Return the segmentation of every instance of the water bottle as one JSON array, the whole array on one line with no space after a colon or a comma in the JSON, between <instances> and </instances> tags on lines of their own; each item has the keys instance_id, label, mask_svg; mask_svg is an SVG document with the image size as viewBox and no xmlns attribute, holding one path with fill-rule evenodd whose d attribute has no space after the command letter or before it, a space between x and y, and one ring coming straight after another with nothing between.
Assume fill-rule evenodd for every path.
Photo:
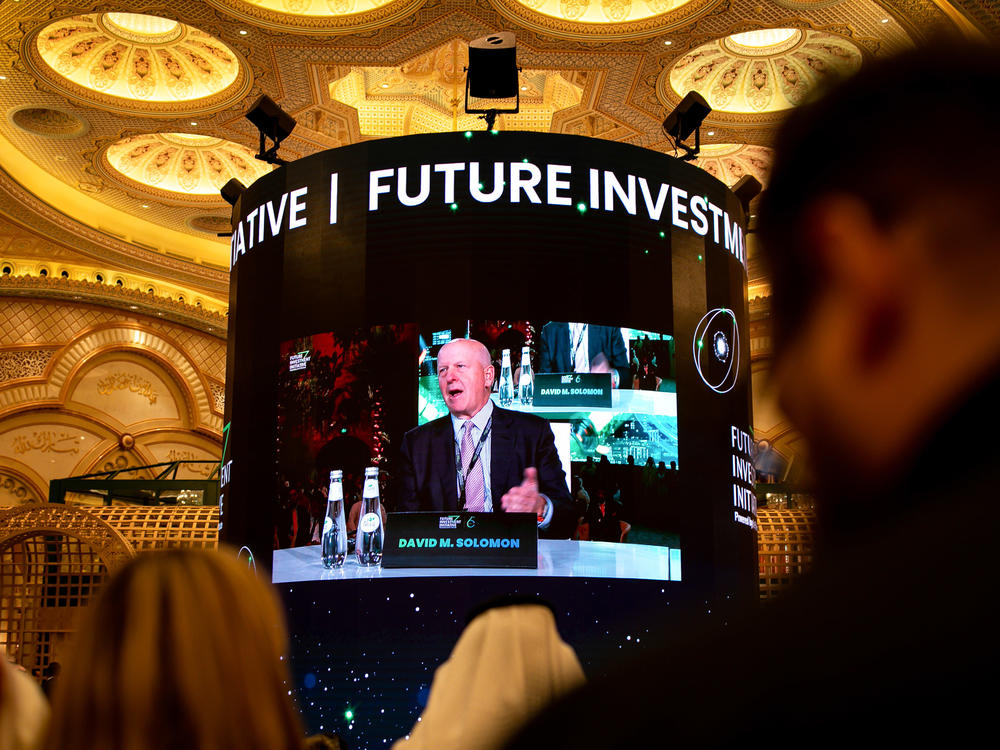
<instances>
[{"instance_id":1,"label":"water bottle","mask_svg":"<svg viewBox=\"0 0 1000 750\"><path fill-rule=\"evenodd\" d=\"M382 522L379 494L378 467L368 467L365 471L365 476L359 521L356 536L355 550L359 564L363 566L376 566L381 564L384 530Z\"/></svg>"},{"instance_id":2,"label":"water bottle","mask_svg":"<svg viewBox=\"0 0 1000 750\"><path fill-rule=\"evenodd\" d=\"M525 345L522 350L521 366L518 387L518 393L519 401L522 406L532 406L533 402L533 375L530 360L530 348Z\"/></svg>"},{"instance_id":3,"label":"water bottle","mask_svg":"<svg viewBox=\"0 0 1000 750\"><path fill-rule=\"evenodd\" d=\"M501 407L509 407L513 402L513 380L509 349L503 349L502 354L501 369L499 383L499 403Z\"/></svg>"},{"instance_id":4,"label":"water bottle","mask_svg":"<svg viewBox=\"0 0 1000 750\"><path fill-rule=\"evenodd\" d=\"M339 567L343 565L347 552L347 539L343 492L343 471L334 469L330 474L330 480L326 510L321 541L322 559L324 567L328 568Z\"/></svg>"}]
</instances>

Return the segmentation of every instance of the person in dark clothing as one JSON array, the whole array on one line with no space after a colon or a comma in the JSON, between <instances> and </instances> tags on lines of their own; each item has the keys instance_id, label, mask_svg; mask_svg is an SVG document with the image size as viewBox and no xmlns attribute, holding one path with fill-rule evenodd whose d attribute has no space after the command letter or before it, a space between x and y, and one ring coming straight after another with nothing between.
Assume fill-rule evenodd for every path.
<instances>
[{"instance_id":1,"label":"person in dark clothing","mask_svg":"<svg viewBox=\"0 0 1000 750\"><path fill-rule=\"evenodd\" d=\"M672 642L562 702L525 728L508 747L716 747L777 740L813 747L932 745L964 746L991 734L998 660L996 462L992 436L1000 419L1000 243L994 221L1000 198L1000 111L984 92L1000 90L1000 51L966 42L959 46L943 42L877 62L788 118L778 138L772 178L759 212L762 244L770 266L775 349L774 375L783 408L809 442L821 518L821 542L812 574L764 610L716 625L672 632ZM976 155L926 147L935 135L951 131L957 122ZM927 106L926 91L948 91L948 106ZM757 712L775 706L774 721L760 722Z\"/></svg>"}]
</instances>

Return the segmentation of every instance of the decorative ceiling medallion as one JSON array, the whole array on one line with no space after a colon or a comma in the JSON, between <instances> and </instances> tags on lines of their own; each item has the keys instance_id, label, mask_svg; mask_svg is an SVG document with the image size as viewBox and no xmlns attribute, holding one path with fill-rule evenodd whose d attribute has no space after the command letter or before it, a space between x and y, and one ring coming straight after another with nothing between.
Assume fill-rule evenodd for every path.
<instances>
[{"instance_id":1,"label":"decorative ceiling medallion","mask_svg":"<svg viewBox=\"0 0 1000 750\"><path fill-rule=\"evenodd\" d=\"M341 34L375 30L394 24L416 12L428 0L204 0L209 4L221 9L226 13L258 26L294 33L323 34Z\"/></svg>"},{"instance_id":2,"label":"decorative ceiling medallion","mask_svg":"<svg viewBox=\"0 0 1000 750\"><path fill-rule=\"evenodd\" d=\"M106 13L69 17L50 23L27 37L26 60L35 72L75 100L116 112L154 116L173 116L209 111L239 100L248 92L251 82L246 64L234 50L205 32L170 19L131 13Z\"/></svg>"},{"instance_id":3,"label":"decorative ceiling medallion","mask_svg":"<svg viewBox=\"0 0 1000 750\"><path fill-rule=\"evenodd\" d=\"M766 187L769 178L773 157L773 150L762 146L742 144L703 144L698 158L693 163L730 187L746 175L751 175Z\"/></svg>"},{"instance_id":4,"label":"decorative ceiling medallion","mask_svg":"<svg viewBox=\"0 0 1000 750\"><path fill-rule=\"evenodd\" d=\"M668 69L671 98L679 98L693 90L703 94L715 112L757 114L779 112L796 106L815 85L829 75L847 75L856 71L862 63L861 51L853 44L840 36L808 30L776 29L730 36L701 45L681 57Z\"/></svg>"},{"instance_id":5,"label":"decorative ceiling medallion","mask_svg":"<svg viewBox=\"0 0 1000 750\"><path fill-rule=\"evenodd\" d=\"M75 138L87 133L90 127L85 121L74 115L64 111L51 108L27 107L9 113L9 119L17 127L31 134L48 138L62 139Z\"/></svg>"},{"instance_id":6,"label":"decorative ceiling medallion","mask_svg":"<svg viewBox=\"0 0 1000 750\"><path fill-rule=\"evenodd\" d=\"M791 28L780 28L776 29L768 29L732 34L721 41L727 50L736 54L751 57L766 57L788 51L795 47L802 40L803 34L802 30Z\"/></svg>"},{"instance_id":7,"label":"decorative ceiling medallion","mask_svg":"<svg viewBox=\"0 0 1000 750\"><path fill-rule=\"evenodd\" d=\"M221 203L220 188L233 177L246 186L251 185L255 180L271 171L272 167L254 158L253 153L244 146L218 138L182 133L159 134L147 134L123 139L106 148L98 161L101 171L107 176L133 188L137 187L143 192L196 203Z\"/></svg>"},{"instance_id":8,"label":"decorative ceiling medallion","mask_svg":"<svg viewBox=\"0 0 1000 750\"><path fill-rule=\"evenodd\" d=\"M329 84L330 97L357 110L361 135L368 137L387 137L411 134L483 129L484 125L479 117L464 113L465 68L468 64L468 46L466 40L454 39L397 67L373 67L355 68ZM499 127L506 130L549 131L554 113L580 104L583 89L555 71L524 70L519 73L520 97L520 113L500 115Z\"/></svg>"},{"instance_id":9,"label":"decorative ceiling medallion","mask_svg":"<svg viewBox=\"0 0 1000 750\"><path fill-rule=\"evenodd\" d=\"M194 230L216 236L221 233L226 233L232 230L231 221L229 216L207 214L205 215L196 215L188 218L186 222L187 226Z\"/></svg>"},{"instance_id":10,"label":"decorative ceiling medallion","mask_svg":"<svg viewBox=\"0 0 1000 750\"><path fill-rule=\"evenodd\" d=\"M589 41L607 41L649 37L689 24L727 0L488 0L501 15L521 25L540 33L569 39Z\"/></svg>"}]
</instances>

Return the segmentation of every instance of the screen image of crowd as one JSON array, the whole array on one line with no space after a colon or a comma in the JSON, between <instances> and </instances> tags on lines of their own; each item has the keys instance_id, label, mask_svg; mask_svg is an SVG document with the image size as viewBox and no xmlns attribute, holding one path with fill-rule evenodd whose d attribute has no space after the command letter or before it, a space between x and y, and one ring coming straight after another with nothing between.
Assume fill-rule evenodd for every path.
<instances>
[{"instance_id":1,"label":"screen image of crowd","mask_svg":"<svg viewBox=\"0 0 1000 750\"><path fill-rule=\"evenodd\" d=\"M345 334L324 333L284 342L278 365L278 408L274 548L300 547L320 542L330 469L342 469L349 537L356 528L365 466L379 465L383 512L394 512L394 479L401 436L413 426L413 398L415 389L418 426L448 414L435 372L438 350L454 338L470 338L484 343L499 375L503 349L510 349L515 392L520 381L522 347L529 347L533 372L575 372L587 366L592 373L613 371L615 409L579 408L566 413L527 408L550 421L571 497L575 522L561 527L558 538L679 546L680 500L676 491L678 469L674 340L670 335L650 331L583 324L500 320L492 321L459 321L451 327L384 326ZM569 359L576 344L577 361Z\"/></svg>"}]
</instances>

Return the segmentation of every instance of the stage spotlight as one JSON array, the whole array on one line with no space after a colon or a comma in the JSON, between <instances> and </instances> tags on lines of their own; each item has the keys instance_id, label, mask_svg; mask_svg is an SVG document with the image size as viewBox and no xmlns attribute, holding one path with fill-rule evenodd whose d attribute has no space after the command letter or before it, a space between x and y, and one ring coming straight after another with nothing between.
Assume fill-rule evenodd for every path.
<instances>
[{"instance_id":1,"label":"stage spotlight","mask_svg":"<svg viewBox=\"0 0 1000 750\"><path fill-rule=\"evenodd\" d=\"M685 154L679 158L683 160L691 160L697 157L700 150L700 127L704 119L712 110L706 99L695 91L690 91L667 117L663 122L663 130L673 141L675 146L684 150ZM693 147L683 143L693 132L695 136L695 143Z\"/></svg>"},{"instance_id":2,"label":"stage spotlight","mask_svg":"<svg viewBox=\"0 0 1000 750\"><path fill-rule=\"evenodd\" d=\"M481 114L486 122L488 130L492 130L498 113L519 113L519 94L518 75L519 69L516 62L516 44L515 35L510 32L498 32L469 42L469 65L466 72L465 112L471 114ZM499 109L494 107L479 109L470 108L469 96L479 99L515 99L514 109Z\"/></svg>"},{"instance_id":3,"label":"stage spotlight","mask_svg":"<svg viewBox=\"0 0 1000 750\"><path fill-rule=\"evenodd\" d=\"M744 175L731 189L740 201L744 209L745 213L749 213L749 204L762 190L762 185L756 178L751 175Z\"/></svg>"},{"instance_id":4,"label":"stage spotlight","mask_svg":"<svg viewBox=\"0 0 1000 750\"><path fill-rule=\"evenodd\" d=\"M246 118L258 129L260 136L259 153L255 155L257 159L273 164L285 164L286 162L277 157L277 150L280 144L292 131L296 125L295 119L283 110L267 95L262 95L247 113ZM272 144L270 148L265 148L268 138Z\"/></svg>"}]
</instances>

